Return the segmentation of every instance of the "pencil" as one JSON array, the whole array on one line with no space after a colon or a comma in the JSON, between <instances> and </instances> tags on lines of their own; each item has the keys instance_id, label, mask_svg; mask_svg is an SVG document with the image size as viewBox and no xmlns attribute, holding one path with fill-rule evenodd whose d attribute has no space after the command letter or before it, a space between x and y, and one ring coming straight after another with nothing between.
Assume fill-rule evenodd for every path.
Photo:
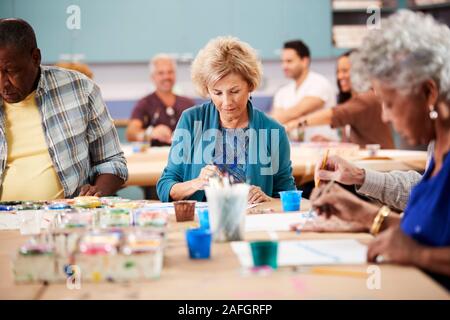
<instances>
[{"instance_id":1,"label":"pencil","mask_svg":"<svg viewBox=\"0 0 450 320\"><path fill-rule=\"evenodd\" d=\"M313 274L327 275L336 276L347 276L361 278L367 278L368 274L364 272L348 270L337 269L322 267L316 267L310 269L310 273Z\"/></svg>"},{"instance_id":2,"label":"pencil","mask_svg":"<svg viewBox=\"0 0 450 320\"><path fill-rule=\"evenodd\" d=\"M322 170L326 168L326 164L328 159L329 151L329 149L327 149L321 165L321 168ZM318 187L320 184L320 179L317 179L315 182L315 187Z\"/></svg>"}]
</instances>

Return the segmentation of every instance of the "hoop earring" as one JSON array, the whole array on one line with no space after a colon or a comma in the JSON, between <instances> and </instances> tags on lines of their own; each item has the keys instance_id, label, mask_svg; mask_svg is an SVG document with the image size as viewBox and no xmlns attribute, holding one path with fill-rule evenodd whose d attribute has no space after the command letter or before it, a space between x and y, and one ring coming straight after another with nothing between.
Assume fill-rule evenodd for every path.
<instances>
[{"instance_id":1,"label":"hoop earring","mask_svg":"<svg viewBox=\"0 0 450 320\"><path fill-rule=\"evenodd\" d=\"M438 112L435 109L433 105L430 105L430 109L431 109L429 113L429 115L430 119L435 120L437 119L439 115L438 116Z\"/></svg>"}]
</instances>

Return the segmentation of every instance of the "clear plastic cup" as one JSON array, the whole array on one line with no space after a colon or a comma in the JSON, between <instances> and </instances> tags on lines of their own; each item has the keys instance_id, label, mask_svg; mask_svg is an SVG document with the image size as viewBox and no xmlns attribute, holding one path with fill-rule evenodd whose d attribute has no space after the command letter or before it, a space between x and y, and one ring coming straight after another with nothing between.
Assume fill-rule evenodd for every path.
<instances>
[{"instance_id":1,"label":"clear plastic cup","mask_svg":"<svg viewBox=\"0 0 450 320\"><path fill-rule=\"evenodd\" d=\"M250 186L246 184L237 184L222 188L205 187L205 191L208 203L209 211L209 218L211 230L214 240L218 242L235 241L243 240L245 228L245 217L247 206L247 202Z\"/></svg>"}]
</instances>

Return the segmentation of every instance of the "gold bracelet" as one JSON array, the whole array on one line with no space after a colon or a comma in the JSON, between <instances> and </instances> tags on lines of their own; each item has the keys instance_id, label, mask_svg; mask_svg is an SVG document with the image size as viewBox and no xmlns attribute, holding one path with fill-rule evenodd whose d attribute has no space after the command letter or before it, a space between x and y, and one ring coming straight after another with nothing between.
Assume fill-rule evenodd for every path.
<instances>
[{"instance_id":1,"label":"gold bracelet","mask_svg":"<svg viewBox=\"0 0 450 320\"><path fill-rule=\"evenodd\" d=\"M371 227L370 229L370 233L373 235L377 235L379 232L381 228L382 224L386 218L387 217L388 217L391 212L390 208L386 206L382 206L378 211L376 217L375 217Z\"/></svg>"}]
</instances>

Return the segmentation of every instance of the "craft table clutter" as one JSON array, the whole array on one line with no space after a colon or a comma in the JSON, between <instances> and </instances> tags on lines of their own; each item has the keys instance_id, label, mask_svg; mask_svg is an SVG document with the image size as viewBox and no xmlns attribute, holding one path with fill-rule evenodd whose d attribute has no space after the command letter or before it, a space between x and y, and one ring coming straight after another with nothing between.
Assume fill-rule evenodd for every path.
<instances>
[{"instance_id":1,"label":"craft table clutter","mask_svg":"<svg viewBox=\"0 0 450 320\"><path fill-rule=\"evenodd\" d=\"M164 244L168 213L151 209L146 201L132 201L116 197L78 197L71 200L60 200L56 202L42 202L33 204L38 210L23 210L24 203L10 204L10 211L19 215L25 213L34 218L34 226L28 228L29 232L21 226L25 224L30 225L31 221L20 221L21 234L31 234L32 238L21 246L14 260L13 267L14 277L17 282L33 282L37 281L54 282L66 281L68 276L76 276L75 272L80 272L82 281L126 281L136 279L151 279L159 276L162 268ZM51 210L50 222L46 229L41 231L40 223L42 212Z\"/></svg>"},{"instance_id":2,"label":"craft table clutter","mask_svg":"<svg viewBox=\"0 0 450 320\"><path fill-rule=\"evenodd\" d=\"M449 299L449 294L416 268L386 265L377 265L382 274L380 290L367 290L367 283L369 266L365 261L366 244L372 237L367 234L317 234L309 232L290 231L292 226L315 218L309 211L309 201L302 198L300 211L283 212L280 199L254 206L248 205L243 221L245 230L242 240L219 242L212 240L209 203L195 202L195 215L190 221L176 222L175 204L149 201L134 201L118 198L82 198L62 201L36 203L43 212L42 217L54 217L36 234L19 236L19 230L0 230L0 265L1 269L0 294L2 298L23 297L29 299L172 299L247 299L358 298L426 298ZM3 215L17 215L23 203L9 204L11 210ZM68 281L81 276L79 290L70 290ZM415 279L414 285L409 282L411 278Z\"/></svg>"}]
</instances>

